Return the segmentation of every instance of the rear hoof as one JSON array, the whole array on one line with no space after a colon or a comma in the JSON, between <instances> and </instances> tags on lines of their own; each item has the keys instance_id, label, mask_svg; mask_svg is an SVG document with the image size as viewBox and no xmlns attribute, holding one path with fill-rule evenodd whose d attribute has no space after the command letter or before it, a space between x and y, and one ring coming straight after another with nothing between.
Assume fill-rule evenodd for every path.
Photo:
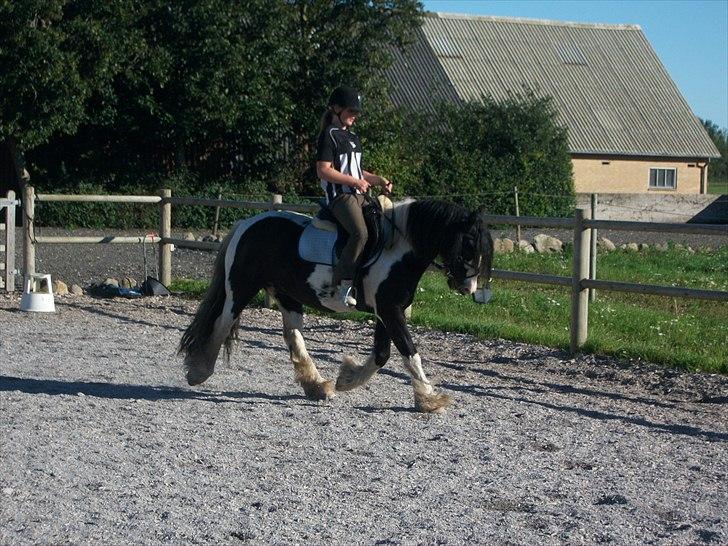
<instances>
[{"instance_id":1,"label":"rear hoof","mask_svg":"<svg viewBox=\"0 0 728 546\"><path fill-rule=\"evenodd\" d=\"M207 380L212 374L206 371L202 371L194 368L189 368L186 373L186 379L189 385L193 386L201 384Z\"/></svg>"},{"instance_id":2,"label":"rear hoof","mask_svg":"<svg viewBox=\"0 0 728 546\"><path fill-rule=\"evenodd\" d=\"M328 400L334 398L334 387L332 382L328 380L312 383L302 383L306 397L312 400Z\"/></svg>"},{"instance_id":3,"label":"rear hoof","mask_svg":"<svg viewBox=\"0 0 728 546\"><path fill-rule=\"evenodd\" d=\"M451 399L447 394L441 393L433 392L430 394L415 393L415 407L416 411L424 413L431 413L442 414L451 403Z\"/></svg>"}]
</instances>

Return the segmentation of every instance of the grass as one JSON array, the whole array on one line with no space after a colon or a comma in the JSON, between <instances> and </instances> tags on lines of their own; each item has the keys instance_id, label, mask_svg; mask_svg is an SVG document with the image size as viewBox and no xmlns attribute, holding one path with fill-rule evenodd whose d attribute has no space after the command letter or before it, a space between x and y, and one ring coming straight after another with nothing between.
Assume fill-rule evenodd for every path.
<instances>
[{"instance_id":1,"label":"grass","mask_svg":"<svg viewBox=\"0 0 728 546\"><path fill-rule=\"evenodd\" d=\"M728 303L670 298L623 293L599 291L595 302L590 303L588 339L583 351L649 361L696 371L728 373ZM449 331L468 333L481 338L501 338L568 349L569 344L570 294L568 288L498 280L493 282L493 297L487 305L474 304L472 300L449 291L441 274L429 273L422 278L413 306L411 323ZM651 284L672 285L728 291L728 246L716 251L699 251L694 254L674 247L666 252L649 251L637 254L619 251L599 255L597 262L597 278ZM571 255L513 254L496 256L495 268L569 276L571 269ZM174 281L172 289L201 294L207 284L200 281ZM359 313L349 313L346 317L358 320L372 317ZM261 306L263 299L260 295L257 303Z\"/></svg>"},{"instance_id":2,"label":"grass","mask_svg":"<svg viewBox=\"0 0 728 546\"><path fill-rule=\"evenodd\" d=\"M708 193L712 194L716 194L723 195L728 194L728 179L720 180L714 180L709 177L708 186Z\"/></svg>"}]
</instances>

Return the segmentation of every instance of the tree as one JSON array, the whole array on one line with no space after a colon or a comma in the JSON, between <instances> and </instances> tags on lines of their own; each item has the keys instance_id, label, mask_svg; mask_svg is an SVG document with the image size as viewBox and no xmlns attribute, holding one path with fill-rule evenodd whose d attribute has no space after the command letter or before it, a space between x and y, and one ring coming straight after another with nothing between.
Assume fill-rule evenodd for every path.
<instances>
[{"instance_id":1,"label":"tree","mask_svg":"<svg viewBox=\"0 0 728 546\"><path fill-rule=\"evenodd\" d=\"M172 3L161 0L128 1L116 9L124 15L117 21L109 19L105 24L115 29L114 40L121 45L121 70L115 70L103 94L92 91L86 102L86 115L66 131L74 136L57 139L35 152L49 179L99 179L109 188L121 188L132 179L144 185L158 184L168 176L186 179L191 192L208 185L210 180L265 180L272 190L303 189L301 174L311 163L312 142L316 139L319 114L323 111L329 92L343 81L357 86L364 91L369 108L385 95L381 70L390 62L389 47L403 43L419 23L420 4L413 0L246 0L240 3L223 0L182 0ZM63 16L76 12L75 6L96 3L68 1Z\"/></svg>"},{"instance_id":2,"label":"tree","mask_svg":"<svg viewBox=\"0 0 728 546\"><path fill-rule=\"evenodd\" d=\"M23 185L29 182L30 175L26 167L25 155L27 151L49 140L55 134L73 134L80 124L87 120L87 102L93 94L101 98L108 90L108 86L124 50L108 38L114 34L112 25L99 24L96 17L116 17L124 11L124 2L108 3L99 0L70 3L63 0L27 0L23 2L0 2L0 87L4 90L0 97L0 141L4 140L10 149L18 178Z\"/></svg>"},{"instance_id":3,"label":"tree","mask_svg":"<svg viewBox=\"0 0 728 546\"><path fill-rule=\"evenodd\" d=\"M357 88L364 94L364 110L370 112L384 105L386 98L386 84L382 73L392 62L391 48L408 44L420 24L422 4L415 0L288 0L288 25L290 40L287 49L294 52L296 64L293 76L287 83L287 94L295 106L290 125L293 136L293 153L289 155L294 169L297 164L299 169L311 164L311 155L318 131L318 113L323 114L329 94L337 85L346 84Z\"/></svg>"},{"instance_id":4,"label":"tree","mask_svg":"<svg viewBox=\"0 0 728 546\"><path fill-rule=\"evenodd\" d=\"M701 120L703 125L722 157L711 161L709 169L709 180L716 182L723 187L728 187L728 129L719 127L717 124L709 120Z\"/></svg>"}]
</instances>

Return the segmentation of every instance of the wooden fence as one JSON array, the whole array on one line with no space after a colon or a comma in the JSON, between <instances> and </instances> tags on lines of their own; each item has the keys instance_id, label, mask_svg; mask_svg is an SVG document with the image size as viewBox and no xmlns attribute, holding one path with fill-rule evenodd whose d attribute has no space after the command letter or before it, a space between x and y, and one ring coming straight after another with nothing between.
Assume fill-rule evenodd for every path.
<instances>
[{"instance_id":1,"label":"wooden fence","mask_svg":"<svg viewBox=\"0 0 728 546\"><path fill-rule=\"evenodd\" d=\"M15 192L9 191L5 199L0 199L0 211L4 210L4 217L0 223L0 252L3 256L0 260L0 288L9 293L15 291L15 277L16 273L15 264L15 207L21 203L15 199Z\"/></svg>"},{"instance_id":2,"label":"wooden fence","mask_svg":"<svg viewBox=\"0 0 728 546\"><path fill-rule=\"evenodd\" d=\"M728 301L728 292L669 286L639 284L595 279L596 239L595 234L597 229L697 234L728 236L728 227L724 225L663 223L601 220L591 218L591 210L577 208L573 218L553 218L487 215L486 220L489 224L573 229L573 256L572 273L570 277L494 269L493 278L571 287L570 350L575 353L585 344L588 332L589 290L605 290L651 294L678 298L693 298L718 301ZM24 219L24 275L35 272L34 244L77 244L141 243L144 237L120 237L113 235L98 237L35 237L34 232L34 206L36 201L116 202L156 204L159 208L159 235L152 240L159 245L158 259L161 282L167 286L171 281L172 244L181 248L217 250L221 243L194 241L171 237L172 205L205 206L262 210L283 210L312 213L319 209L317 204L284 204L280 195L273 195L270 202L173 197L170 190L164 189L156 196L112 196L36 194L31 186L24 191L23 207Z\"/></svg>"}]
</instances>

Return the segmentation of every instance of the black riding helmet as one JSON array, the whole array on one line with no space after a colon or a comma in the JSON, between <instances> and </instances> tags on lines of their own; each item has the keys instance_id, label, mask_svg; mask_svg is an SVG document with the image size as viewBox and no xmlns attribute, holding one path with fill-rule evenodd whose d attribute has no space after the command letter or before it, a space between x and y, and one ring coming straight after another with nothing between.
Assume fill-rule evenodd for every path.
<instances>
[{"instance_id":1,"label":"black riding helmet","mask_svg":"<svg viewBox=\"0 0 728 546\"><path fill-rule=\"evenodd\" d=\"M345 86L339 86L331 94L328 102L328 106L338 106L345 109L349 109L357 111L361 111L361 96L357 90L351 87Z\"/></svg>"}]
</instances>

